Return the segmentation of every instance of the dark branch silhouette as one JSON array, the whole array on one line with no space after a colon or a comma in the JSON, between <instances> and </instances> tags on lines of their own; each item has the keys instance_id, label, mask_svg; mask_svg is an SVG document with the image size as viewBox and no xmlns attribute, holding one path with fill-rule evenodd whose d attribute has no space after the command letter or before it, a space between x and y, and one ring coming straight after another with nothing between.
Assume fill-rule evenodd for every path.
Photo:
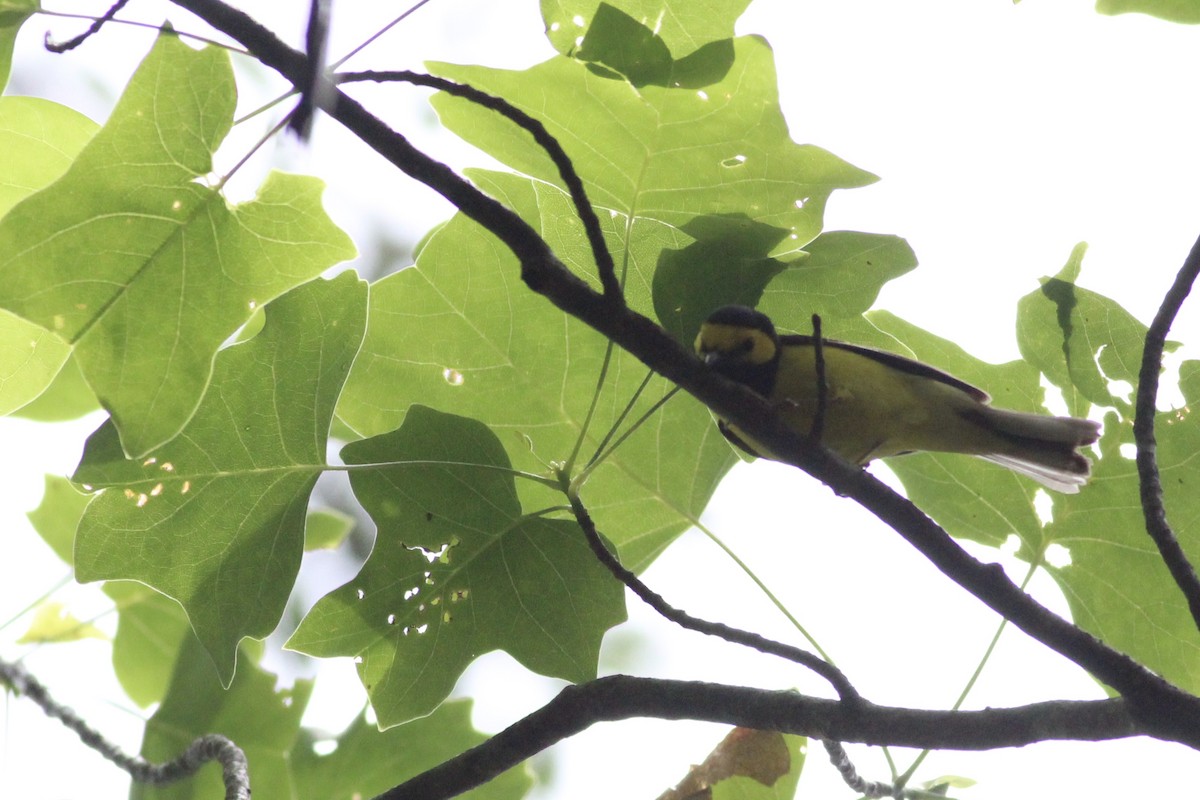
<instances>
[{"instance_id":1,"label":"dark branch silhouette","mask_svg":"<svg viewBox=\"0 0 1200 800\"><path fill-rule=\"evenodd\" d=\"M115 15L127 4L129 0L117 0L101 17L97 18L85 32L62 42L54 42L48 33L44 41L44 45L49 52L60 53L65 53L78 47L88 40L91 36L99 32L104 24L114 19Z\"/></svg>"},{"instance_id":2,"label":"dark branch silhouette","mask_svg":"<svg viewBox=\"0 0 1200 800\"><path fill-rule=\"evenodd\" d=\"M1155 543L1172 576L1186 599L1193 620L1200 628L1200 579L1182 549L1167 520L1158 465L1155 431L1156 399L1166 337L1174 320L1200 272L1200 238L1191 249L1146 333L1135 408L1134 434L1137 447L1136 461L1140 482L1140 494L1147 532Z\"/></svg>"},{"instance_id":3,"label":"dark branch silhouette","mask_svg":"<svg viewBox=\"0 0 1200 800\"><path fill-rule=\"evenodd\" d=\"M670 605L621 564L615 555L610 552L601 538L589 513L578 497L568 491L572 510L595 556L614 576L663 617L687 629L721 638L732 643L740 644L764 653L779 656L805 666L827 680L834 688L842 700L848 702L861 702L861 697L849 680L838 668L815 655L799 648L772 640L755 633L742 630L720 623L699 619Z\"/></svg>"},{"instance_id":4,"label":"dark branch silhouette","mask_svg":"<svg viewBox=\"0 0 1200 800\"><path fill-rule=\"evenodd\" d=\"M771 451L867 509L908 541L949 578L1038 641L1076 663L1126 698L1130 713L1147 734L1200 747L1200 700L1037 603L1006 576L999 564L985 564L972 557L922 511L868 473L789 430L770 403L748 389L716 374L651 320L596 292L560 262L543 239L516 213L486 195L443 164L427 156L352 99L337 90L321 108L410 177L428 185L502 241L519 260L523 282L563 311L580 319L755 438L771 445ZM264 64L298 85L302 80L308 61L247 15L217 0L172 0L239 42Z\"/></svg>"},{"instance_id":5,"label":"dark branch silhouette","mask_svg":"<svg viewBox=\"0 0 1200 800\"><path fill-rule=\"evenodd\" d=\"M552 160L572 199L573 204L585 230L605 295L614 302L623 302L623 294L617 277L613 258L604 239L599 220L588 197L582 180L578 175L572 162L557 140L546 129L543 123L505 100L472 87L434 76L407 71L365 71L339 74L333 78L339 84L362 81L385 82L397 81L435 89L470 101L500 114L527 131Z\"/></svg>"},{"instance_id":6,"label":"dark branch silhouette","mask_svg":"<svg viewBox=\"0 0 1200 800\"><path fill-rule=\"evenodd\" d=\"M1126 702L1120 699L1042 703L1013 708L972 711L922 711L809 698L793 692L773 691L695 682L613 676L565 688L557 697L538 710L479 745L378 796L375 800L436 800L452 797L491 780L507 769L594 724L638 717L703 720L833 740L924 748L974 750L1018 746L1056 739L1098 741L1143 734L1129 715Z\"/></svg>"}]
</instances>

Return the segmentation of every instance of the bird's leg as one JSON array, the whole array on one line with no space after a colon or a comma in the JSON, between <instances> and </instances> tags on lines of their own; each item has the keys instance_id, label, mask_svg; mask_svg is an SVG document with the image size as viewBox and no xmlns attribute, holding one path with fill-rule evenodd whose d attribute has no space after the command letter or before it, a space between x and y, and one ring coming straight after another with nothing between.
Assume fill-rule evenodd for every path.
<instances>
[{"instance_id":1,"label":"bird's leg","mask_svg":"<svg viewBox=\"0 0 1200 800\"><path fill-rule=\"evenodd\" d=\"M820 443L823 433L828 401L828 385L826 376L821 325L821 317L817 314L812 314L817 397L817 407L810 427L809 438L816 442Z\"/></svg>"}]
</instances>

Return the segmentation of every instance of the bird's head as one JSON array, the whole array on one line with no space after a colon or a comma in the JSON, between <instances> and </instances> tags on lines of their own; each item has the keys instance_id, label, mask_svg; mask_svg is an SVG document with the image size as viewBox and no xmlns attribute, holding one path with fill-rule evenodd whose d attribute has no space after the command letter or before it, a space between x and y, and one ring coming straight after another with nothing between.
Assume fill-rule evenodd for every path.
<instances>
[{"instance_id":1,"label":"bird's head","mask_svg":"<svg viewBox=\"0 0 1200 800\"><path fill-rule=\"evenodd\" d=\"M717 309L703 323L695 341L695 351L707 364L728 377L759 388L765 374L773 374L775 363L779 356L779 337L772 322L766 315L745 306L730 305Z\"/></svg>"}]
</instances>

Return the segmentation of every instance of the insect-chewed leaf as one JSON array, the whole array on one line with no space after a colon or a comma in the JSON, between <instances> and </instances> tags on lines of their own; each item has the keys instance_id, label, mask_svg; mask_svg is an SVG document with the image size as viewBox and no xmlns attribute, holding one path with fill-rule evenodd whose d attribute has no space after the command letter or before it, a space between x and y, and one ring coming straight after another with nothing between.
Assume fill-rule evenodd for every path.
<instances>
[{"instance_id":1,"label":"insect-chewed leaf","mask_svg":"<svg viewBox=\"0 0 1200 800\"><path fill-rule=\"evenodd\" d=\"M608 628L624 619L624 588L595 560L575 523L523 513L509 460L497 437L481 422L415 406L398 430L348 445L341 455L353 468L350 479L356 495L378 525L378 535L371 556L356 578L319 601L289 642L289 647L317 656L354 655L382 727L427 714L445 699L462 672L475 657L500 648L533 670L575 681L594 678L601 637Z\"/></svg>"}]
</instances>

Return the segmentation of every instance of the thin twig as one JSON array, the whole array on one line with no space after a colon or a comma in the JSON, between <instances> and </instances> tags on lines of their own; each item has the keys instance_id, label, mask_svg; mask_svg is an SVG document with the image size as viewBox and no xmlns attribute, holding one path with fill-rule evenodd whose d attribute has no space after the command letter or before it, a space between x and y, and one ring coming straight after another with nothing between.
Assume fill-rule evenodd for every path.
<instances>
[{"instance_id":1,"label":"thin twig","mask_svg":"<svg viewBox=\"0 0 1200 800\"><path fill-rule=\"evenodd\" d=\"M90 726L71 709L55 701L43 684L21 665L0 659L0 682L17 694L28 698L38 705L47 716L57 719L65 726L77 734L83 743L126 772L137 782L159 785L172 783L195 774L203 764L216 760L222 765L226 800L250 800L248 767L245 755L232 741L221 735L212 734L197 738L180 756L171 761L157 764L127 754Z\"/></svg>"},{"instance_id":2,"label":"thin twig","mask_svg":"<svg viewBox=\"0 0 1200 800\"><path fill-rule=\"evenodd\" d=\"M95 19L91 26L84 33L63 42L53 42L48 31L43 44L48 51L60 54L74 49L81 45L89 38L100 30L106 22L110 21L128 2L128 0L118 0L100 17Z\"/></svg>"},{"instance_id":3,"label":"thin twig","mask_svg":"<svg viewBox=\"0 0 1200 800\"><path fill-rule=\"evenodd\" d=\"M846 785L854 791L869 798L881 798L890 796L899 800L903 800L906 796L904 789L888 784L867 780L861 777L842 744L834 740L822 739L822 743L832 764L838 771Z\"/></svg>"},{"instance_id":4,"label":"thin twig","mask_svg":"<svg viewBox=\"0 0 1200 800\"><path fill-rule=\"evenodd\" d=\"M338 84L362 81L387 82L404 82L435 89L460 97L500 114L530 133L536 143L544 149L554 164L571 198L584 229L596 263L605 298L611 302L622 302L622 289L616 276L614 260L605 242L599 220L570 158L555 137L547 131L543 123L502 98L490 95L473 87L430 75L408 71L368 71L336 74L333 80Z\"/></svg>"},{"instance_id":5,"label":"thin twig","mask_svg":"<svg viewBox=\"0 0 1200 800\"><path fill-rule=\"evenodd\" d=\"M1200 580L1178 541L1167 520L1156 453L1155 421L1157 392L1166 337L1174 320L1200 272L1200 239L1196 240L1146 333L1140 370L1133 430L1137 447L1136 462L1139 474L1141 500L1147 532L1155 543L1172 576L1186 599L1195 624L1200 628Z\"/></svg>"},{"instance_id":6,"label":"thin twig","mask_svg":"<svg viewBox=\"0 0 1200 800\"><path fill-rule=\"evenodd\" d=\"M589 513L574 491L567 491L572 511L588 543L596 557L614 576L664 618L689 630L710 635L769 654L785 658L808 668L828 681L843 701L854 703L863 702L860 695L847 678L838 668L815 655L800 648L775 641L754 633L720 623L700 619L672 606L623 566L602 540Z\"/></svg>"},{"instance_id":7,"label":"thin twig","mask_svg":"<svg viewBox=\"0 0 1200 800\"><path fill-rule=\"evenodd\" d=\"M425 5L432 0L420 0L378 30L331 65L331 69L336 69L377 40L393 27Z\"/></svg>"}]
</instances>

